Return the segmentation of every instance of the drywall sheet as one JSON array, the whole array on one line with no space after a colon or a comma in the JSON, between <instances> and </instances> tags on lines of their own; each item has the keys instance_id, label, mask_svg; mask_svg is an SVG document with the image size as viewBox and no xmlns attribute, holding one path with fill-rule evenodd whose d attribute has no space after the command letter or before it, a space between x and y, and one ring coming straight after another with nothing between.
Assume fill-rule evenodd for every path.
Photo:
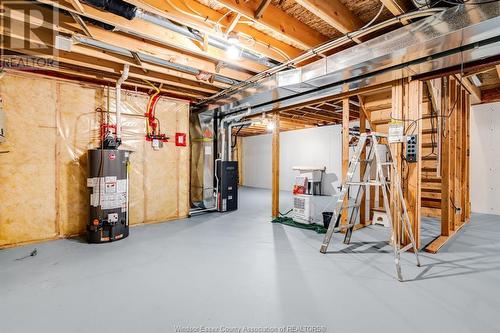
<instances>
[{"instance_id":1,"label":"drywall sheet","mask_svg":"<svg viewBox=\"0 0 500 333\"><path fill-rule=\"evenodd\" d=\"M1 80L2 95L9 105L7 142L0 145L0 151L5 149L12 152L0 155L0 165L1 193L11 199L15 183L23 195L20 201L37 208L43 203L43 210L36 209L36 216L44 223L30 221L28 212L15 199L9 207L8 201L2 200L0 215L0 246L61 236L61 237L84 233L88 214L88 196L86 184L87 162L87 150L99 146L100 126L104 118L115 124L115 90L94 86L83 86L78 84L17 74L8 74ZM130 225L151 222L159 222L187 216L189 209L189 147L176 147L174 138L176 132L188 133L189 123L189 105L183 101L161 98L157 105L156 114L161 123L161 130L171 137L171 142L165 143L163 149L155 152L145 138L145 120L144 116L149 96L124 91L122 99L123 143L120 149L131 150L130 187ZM39 156L33 160L39 175L34 182L21 182L10 174L17 164L29 165L22 156ZM27 85L31 87L30 96L22 96L17 92ZM21 219L17 218L16 227L9 226L20 213L28 215ZM35 144L27 144L23 132L29 133L28 139ZM38 121L23 121L23 116Z\"/></svg>"},{"instance_id":2,"label":"drywall sheet","mask_svg":"<svg viewBox=\"0 0 500 333\"><path fill-rule=\"evenodd\" d=\"M323 193L329 195L337 193L341 180L342 163L341 142L341 132L342 126L334 125L301 130L289 131L280 133L280 190L291 191L296 177L300 173L292 168L296 166L326 167L325 177L323 181ZM272 135L243 137L243 165L244 185L263 188L271 188L272 140Z\"/></svg>"},{"instance_id":3,"label":"drywall sheet","mask_svg":"<svg viewBox=\"0 0 500 333\"><path fill-rule=\"evenodd\" d=\"M56 102L55 83L51 81L4 76L0 83L0 93L3 99L3 106L6 118L6 142L0 144L0 151L5 152L0 155L0 246L7 244L18 243L31 240L51 238L56 235L56 195L55 130L56 126L55 107Z\"/></svg>"},{"instance_id":4,"label":"drywall sheet","mask_svg":"<svg viewBox=\"0 0 500 333\"><path fill-rule=\"evenodd\" d=\"M473 212L500 215L500 178L498 175L500 171L500 147L498 143L500 140L500 103L485 104L472 106L471 115L471 136L470 157L471 169L470 176L471 208Z\"/></svg>"}]
</instances>

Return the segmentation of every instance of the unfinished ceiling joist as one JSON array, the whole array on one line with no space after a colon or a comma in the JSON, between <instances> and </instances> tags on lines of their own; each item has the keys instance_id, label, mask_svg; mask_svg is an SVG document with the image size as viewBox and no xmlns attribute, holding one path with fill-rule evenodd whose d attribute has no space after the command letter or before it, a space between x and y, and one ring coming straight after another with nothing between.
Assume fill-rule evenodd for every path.
<instances>
[{"instance_id":1,"label":"unfinished ceiling joist","mask_svg":"<svg viewBox=\"0 0 500 333\"><path fill-rule=\"evenodd\" d=\"M206 50L201 49L198 45L188 38L174 31L169 30L165 28L139 19L129 20L111 13L102 11L87 5L83 4L85 11L84 17L100 22L104 23L110 26L114 27L114 32L119 33L123 33L143 39L148 42L154 42L164 46L172 50L183 53L187 56L191 55L207 59L213 62L217 62L223 59L230 67L256 73L268 67L258 63L244 58L236 60L227 58L225 51L210 45L209 44ZM37 2L50 5L63 10L76 12L74 8L68 4L66 0L57 1L53 0L37 0Z\"/></svg>"},{"instance_id":2,"label":"unfinished ceiling joist","mask_svg":"<svg viewBox=\"0 0 500 333\"><path fill-rule=\"evenodd\" d=\"M225 27L230 25L231 21L230 17L202 4L195 0L169 0L168 2L161 0L127 0L127 2L135 5L139 8L150 11L161 17L186 24L194 28L213 35L218 24ZM247 24L237 24L234 31L239 32L256 41L253 46L246 48L278 61L283 61L283 52L288 56L302 52L300 50L261 32Z\"/></svg>"},{"instance_id":3,"label":"unfinished ceiling joist","mask_svg":"<svg viewBox=\"0 0 500 333\"><path fill-rule=\"evenodd\" d=\"M316 46L328 40L328 38L301 22L297 19L287 14L278 8L270 4L262 16L257 22L267 28L284 37L304 46L304 47L309 48ZM243 1L229 0L215 0L220 4L233 11L242 15L250 20L254 20L254 17L260 5L260 1L256 0Z\"/></svg>"},{"instance_id":4,"label":"unfinished ceiling joist","mask_svg":"<svg viewBox=\"0 0 500 333\"><path fill-rule=\"evenodd\" d=\"M494 3L488 3L480 6L458 6L439 13L434 16L413 24L418 30L404 27L338 53L312 64L303 67L264 77L256 84L252 84L250 88L244 88L246 82L241 84L239 89L229 88L229 95L223 96L225 91L215 95L220 106L214 107L214 111L224 114L242 104L249 104L252 108L252 113L266 112L288 108L292 108L306 100L312 103L349 90L389 82L395 79L419 74L459 65L464 62L469 63L496 56L498 48L495 41L500 30L499 7ZM450 36L457 36L456 40ZM455 22L454 26L448 23Z\"/></svg>"},{"instance_id":5,"label":"unfinished ceiling joist","mask_svg":"<svg viewBox=\"0 0 500 333\"><path fill-rule=\"evenodd\" d=\"M403 14L408 11L409 11L409 9L406 4L403 1L399 0L380 0L380 1L394 16L398 16ZM410 21L404 18L401 22L404 24L406 24L410 23Z\"/></svg>"},{"instance_id":6,"label":"unfinished ceiling joist","mask_svg":"<svg viewBox=\"0 0 500 333\"><path fill-rule=\"evenodd\" d=\"M146 50L148 56L153 56L172 64L188 65L202 71L216 74L216 65L214 62L195 56L183 53L166 48L157 43L148 43L136 37L124 34L116 33L93 26L88 25L88 31L93 37L92 39L105 43L117 49L123 49L124 45L132 54L143 54ZM39 18L34 17L30 19L31 24L36 24L41 27L45 27L48 29L55 29L59 32L71 35L78 31L79 25L76 24L68 17L61 14L56 25L48 21L43 21ZM248 77L249 74L235 69L231 67L225 67L217 73L218 74L229 77L236 80L242 80ZM14 12L10 14L10 19L14 19L23 22L27 19L19 12ZM44 38L48 40L51 36L50 31L47 31ZM47 9L39 8L40 13L46 14Z\"/></svg>"},{"instance_id":7,"label":"unfinished ceiling joist","mask_svg":"<svg viewBox=\"0 0 500 333\"><path fill-rule=\"evenodd\" d=\"M338 0L296 0L296 2L327 23L344 34L350 32L357 30L363 26L363 22L351 12Z\"/></svg>"},{"instance_id":8,"label":"unfinished ceiling joist","mask_svg":"<svg viewBox=\"0 0 500 333\"><path fill-rule=\"evenodd\" d=\"M267 8L271 2L271 0L261 0L261 2L255 13L254 17L257 19L260 19L262 16L264 12Z\"/></svg>"}]
</instances>

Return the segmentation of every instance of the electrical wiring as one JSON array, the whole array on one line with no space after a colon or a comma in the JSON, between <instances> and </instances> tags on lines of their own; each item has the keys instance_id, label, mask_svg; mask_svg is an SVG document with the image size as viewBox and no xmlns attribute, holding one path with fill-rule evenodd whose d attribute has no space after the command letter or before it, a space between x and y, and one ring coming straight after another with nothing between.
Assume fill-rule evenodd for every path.
<instances>
[{"instance_id":1,"label":"electrical wiring","mask_svg":"<svg viewBox=\"0 0 500 333\"><path fill-rule=\"evenodd\" d=\"M156 135L157 118L154 115L154 110L161 91L160 90L160 89L147 80L143 80L152 87L156 92L152 95L150 96L147 107L146 120L146 130L147 136L154 135Z\"/></svg>"},{"instance_id":2,"label":"electrical wiring","mask_svg":"<svg viewBox=\"0 0 500 333\"><path fill-rule=\"evenodd\" d=\"M288 69L293 68L298 64L308 60L334 48L351 43L354 38L359 38L399 23L404 20L416 19L422 17L427 17L436 13L440 13L445 9L441 8L434 8L420 11L415 11L403 14L379 23L374 24L370 27L354 31L329 41L319 46L304 52L298 56L281 64L268 69L257 74L237 84L223 90L198 102L194 107L198 108L220 97L229 95L240 89L257 82L278 72Z\"/></svg>"},{"instance_id":3,"label":"electrical wiring","mask_svg":"<svg viewBox=\"0 0 500 333\"><path fill-rule=\"evenodd\" d=\"M455 6L458 5L477 5L493 3L500 1L500 0L496 0L480 1L470 2L470 0L453 1L451 0L440 0L433 4L430 4L428 0L425 1L426 5L418 5L417 6L416 1L413 0L414 6L418 9L416 10L420 10L424 8L430 8L435 7L441 3L443 3Z\"/></svg>"},{"instance_id":4,"label":"electrical wiring","mask_svg":"<svg viewBox=\"0 0 500 333\"><path fill-rule=\"evenodd\" d=\"M191 13L178 7L169 0L165 0L163 1L176 10L185 15L192 17L196 19L200 19L205 22L215 25L218 22L208 19L208 17L202 15L189 6L184 2L184 5L189 8L188 9L192 11Z\"/></svg>"},{"instance_id":5,"label":"electrical wiring","mask_svg":"<svg viewBox=\"0 0 500 333\"><path fill-rule=\"evenodd\" d=\"M237 131L234 136L234 140L231 144L231 148L233 149L235 148L237 143L236 140L239 133L245 125L240 125Z\"/></svg>"},{"instance_id":6,"label":"electrical wiring","mask_svg":"<svg viewBox=\"0 0 500 333\"><path fill-rule=\"evenodd\" d=\"M377 14L366 24L362 27L361 26L360 30L365 29L369 27L379 18L382 13L385 6L382 2L379 10Z\"/></svg>"}]
</instances>

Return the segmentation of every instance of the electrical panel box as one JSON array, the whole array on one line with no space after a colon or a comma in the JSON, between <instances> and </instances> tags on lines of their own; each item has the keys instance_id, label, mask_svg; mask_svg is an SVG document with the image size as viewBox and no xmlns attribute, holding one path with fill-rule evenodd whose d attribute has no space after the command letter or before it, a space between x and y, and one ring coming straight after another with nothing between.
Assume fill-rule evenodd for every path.
<instances>
[{"instance_id":1,"label":"electrical panel box","mask_svg":"<svg viewBox=\"0 0 500 333\"><path fill-rule=\"evenodd\" d=\"M417 139L417 135L411 135L406 137L406 158L407 162L412 163L413 163L417 162L418 150Z\"/></svg>"},{"instance_id":2,"label":"electrical panel box","mask_svg":"<svg viewBox=\"0 0 500 333\"><path fill-rule=\"evenodd\" d=\"M5 121L5 115L3 109L3 102L0 96L0 143L5 141L6 136Z\"/></svg>"},{"instance_id":3,"label":"electrical panel box","mask_svg":"<svg viewBox=\"0 0 500 333\"><path fill-rule=\"evenodd\" d=\"M218 194L219 198L218 211L222 212L231 211L237 210L238 204L238 161L219 161L217 164L217 172L218 186L219 192Z\"/></svg>"}]
</instances>

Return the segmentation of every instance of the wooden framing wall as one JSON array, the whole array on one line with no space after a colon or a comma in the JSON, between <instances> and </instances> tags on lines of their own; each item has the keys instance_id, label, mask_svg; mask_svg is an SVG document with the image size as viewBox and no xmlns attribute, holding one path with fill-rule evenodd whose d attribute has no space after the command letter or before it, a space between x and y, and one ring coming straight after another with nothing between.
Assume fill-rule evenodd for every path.
<instances>
[{"instance_id":1,"label":"wooden framing wall","mask_svg":"<svg viewBox=\"0 0 500 333\"><path fill-rule=\"evenodd\" d=\"M372 131L387 133L390 120L403 120L407 134L417 134L419 155L416 163L403 162L404 153L402 144L391 144L391 150L397 164L398 171L402 178L402 188L415 238L419 248L426 245L421 243L421 216L437 218L436 223L441 223L441 235L426 247L427 251L435 253L455 233L470 219L469 174L469 147L470 95L466 88L460 84L460 80L453 76L448 78L434 79L432 83L416 80L403 80L394 82L386 88L368 91L358 95L361 107L361 114L365 114ZM375 192L372 188L370 198L370 206L362 209L369 209L371 218L374 205ZM398 204L399 198L392 196L391 202ZM347 117L343 123L344 129L349 127ZM343 152L343 160L345 165L347 155ZM343 151L349 148L348 144L344 143ZM402 243L408 243L407 239L403 237ZM441 140L436 139L436 135L441 135Z\"/></svg>"},{"instance_id":2,"label":"wooden framing wall","mask_svg":"<svg viewBox=\"0 0 500 333\"><path fill-rule=\"evenodd\" d=\"M109 100L110 110L114 109L114 91L110 90L110 99L106 98L109 90L99 86L81 85L76 83L44 78L29 74L7 74L0 81L0 92L3 98L7 124L7 141L1 144L2 149L10 152L0 156L0 247L10 247L30 242L76 235L84 232L88 213L88 196L86 184L86 150L98 146L100 121L104 114L95 111L98 106L105 110ZM172 143L167 143L161 151L153 151L150 144L144 140L145 122L143 116L148 100L147 95L123 92L124 144L121 149L131 149L130 204L130 224L155 223L187 216L189 209L189 163L190 153L188 147L177 147ZM183 101L161 98L157 106L157 117L161 120L162 130L172 136L177 132L189 133L189 104Z\"/></svg>"},{"instance_id":3,"label":"wooden framing wall","mask_svg":"<svg viewBox=\"0 0 500 333\"><path fill-rule=\"evenodd\" d=\"M274 218L279 217L279 176L280 154L280 117L278 113L273 114L273 120L274 124L272 140L272 217Z\"/></svg>"},{"instance_id":4,"label":"wooden framing wall","mask_svg":"<svg viewBox=\"0 0 500 333\"><path fill-rule=\"evenodd\" d=\"M435 253L470 220L469 166L470 148L470 95L468 91L461 83L461 79L454 76L450 76L442 79L442 99L441 103L442 115L441 149L440 178L441 192L436 195L440 200L441 235L426 247L426 251Z\"/></svg>"},{"instance_id":5,"label":"wooden framing wall","mask_svg":"<svg viewBox=\"0 0 500 333\"><path fill-rule=\"evenodd\" d=\"M390 146L401 179L402 189L414 235L418 248L426 247L426 251L435 252L470 219L469 174L469 148L470 94L459 78L451 76L426 81L403 79L383 85L365 88L357 92L346 92L321 101L342 103L342 177L345 178L349 163L350 123L353 119L350 110L350 99L356 98L359 103L360 132L365 132L367 123L372 131L384 133L388 133L389 124L395 120L403 122L406 135L416 134L419 154L416 163L410 163L405 160L404 144L394 144ZM277 217L279 212L279 111L272 116L276 124L273 134L273 167L272 216ZM431 244L421 244L421 220L423 216L433 218L441 227L440 235ZM371 224L372 212L380 208L375 207L375 191L371 186L369 203L364 199L360 211L360 224L356 228ZM400 243L407 244L409 240L398 231ZM400 199L393 194L390 202L400 205ZM346 223L347 214L343 213L342 223ZM397 218L393 209L393 221Z\"/></svg>"}]
</instances>

